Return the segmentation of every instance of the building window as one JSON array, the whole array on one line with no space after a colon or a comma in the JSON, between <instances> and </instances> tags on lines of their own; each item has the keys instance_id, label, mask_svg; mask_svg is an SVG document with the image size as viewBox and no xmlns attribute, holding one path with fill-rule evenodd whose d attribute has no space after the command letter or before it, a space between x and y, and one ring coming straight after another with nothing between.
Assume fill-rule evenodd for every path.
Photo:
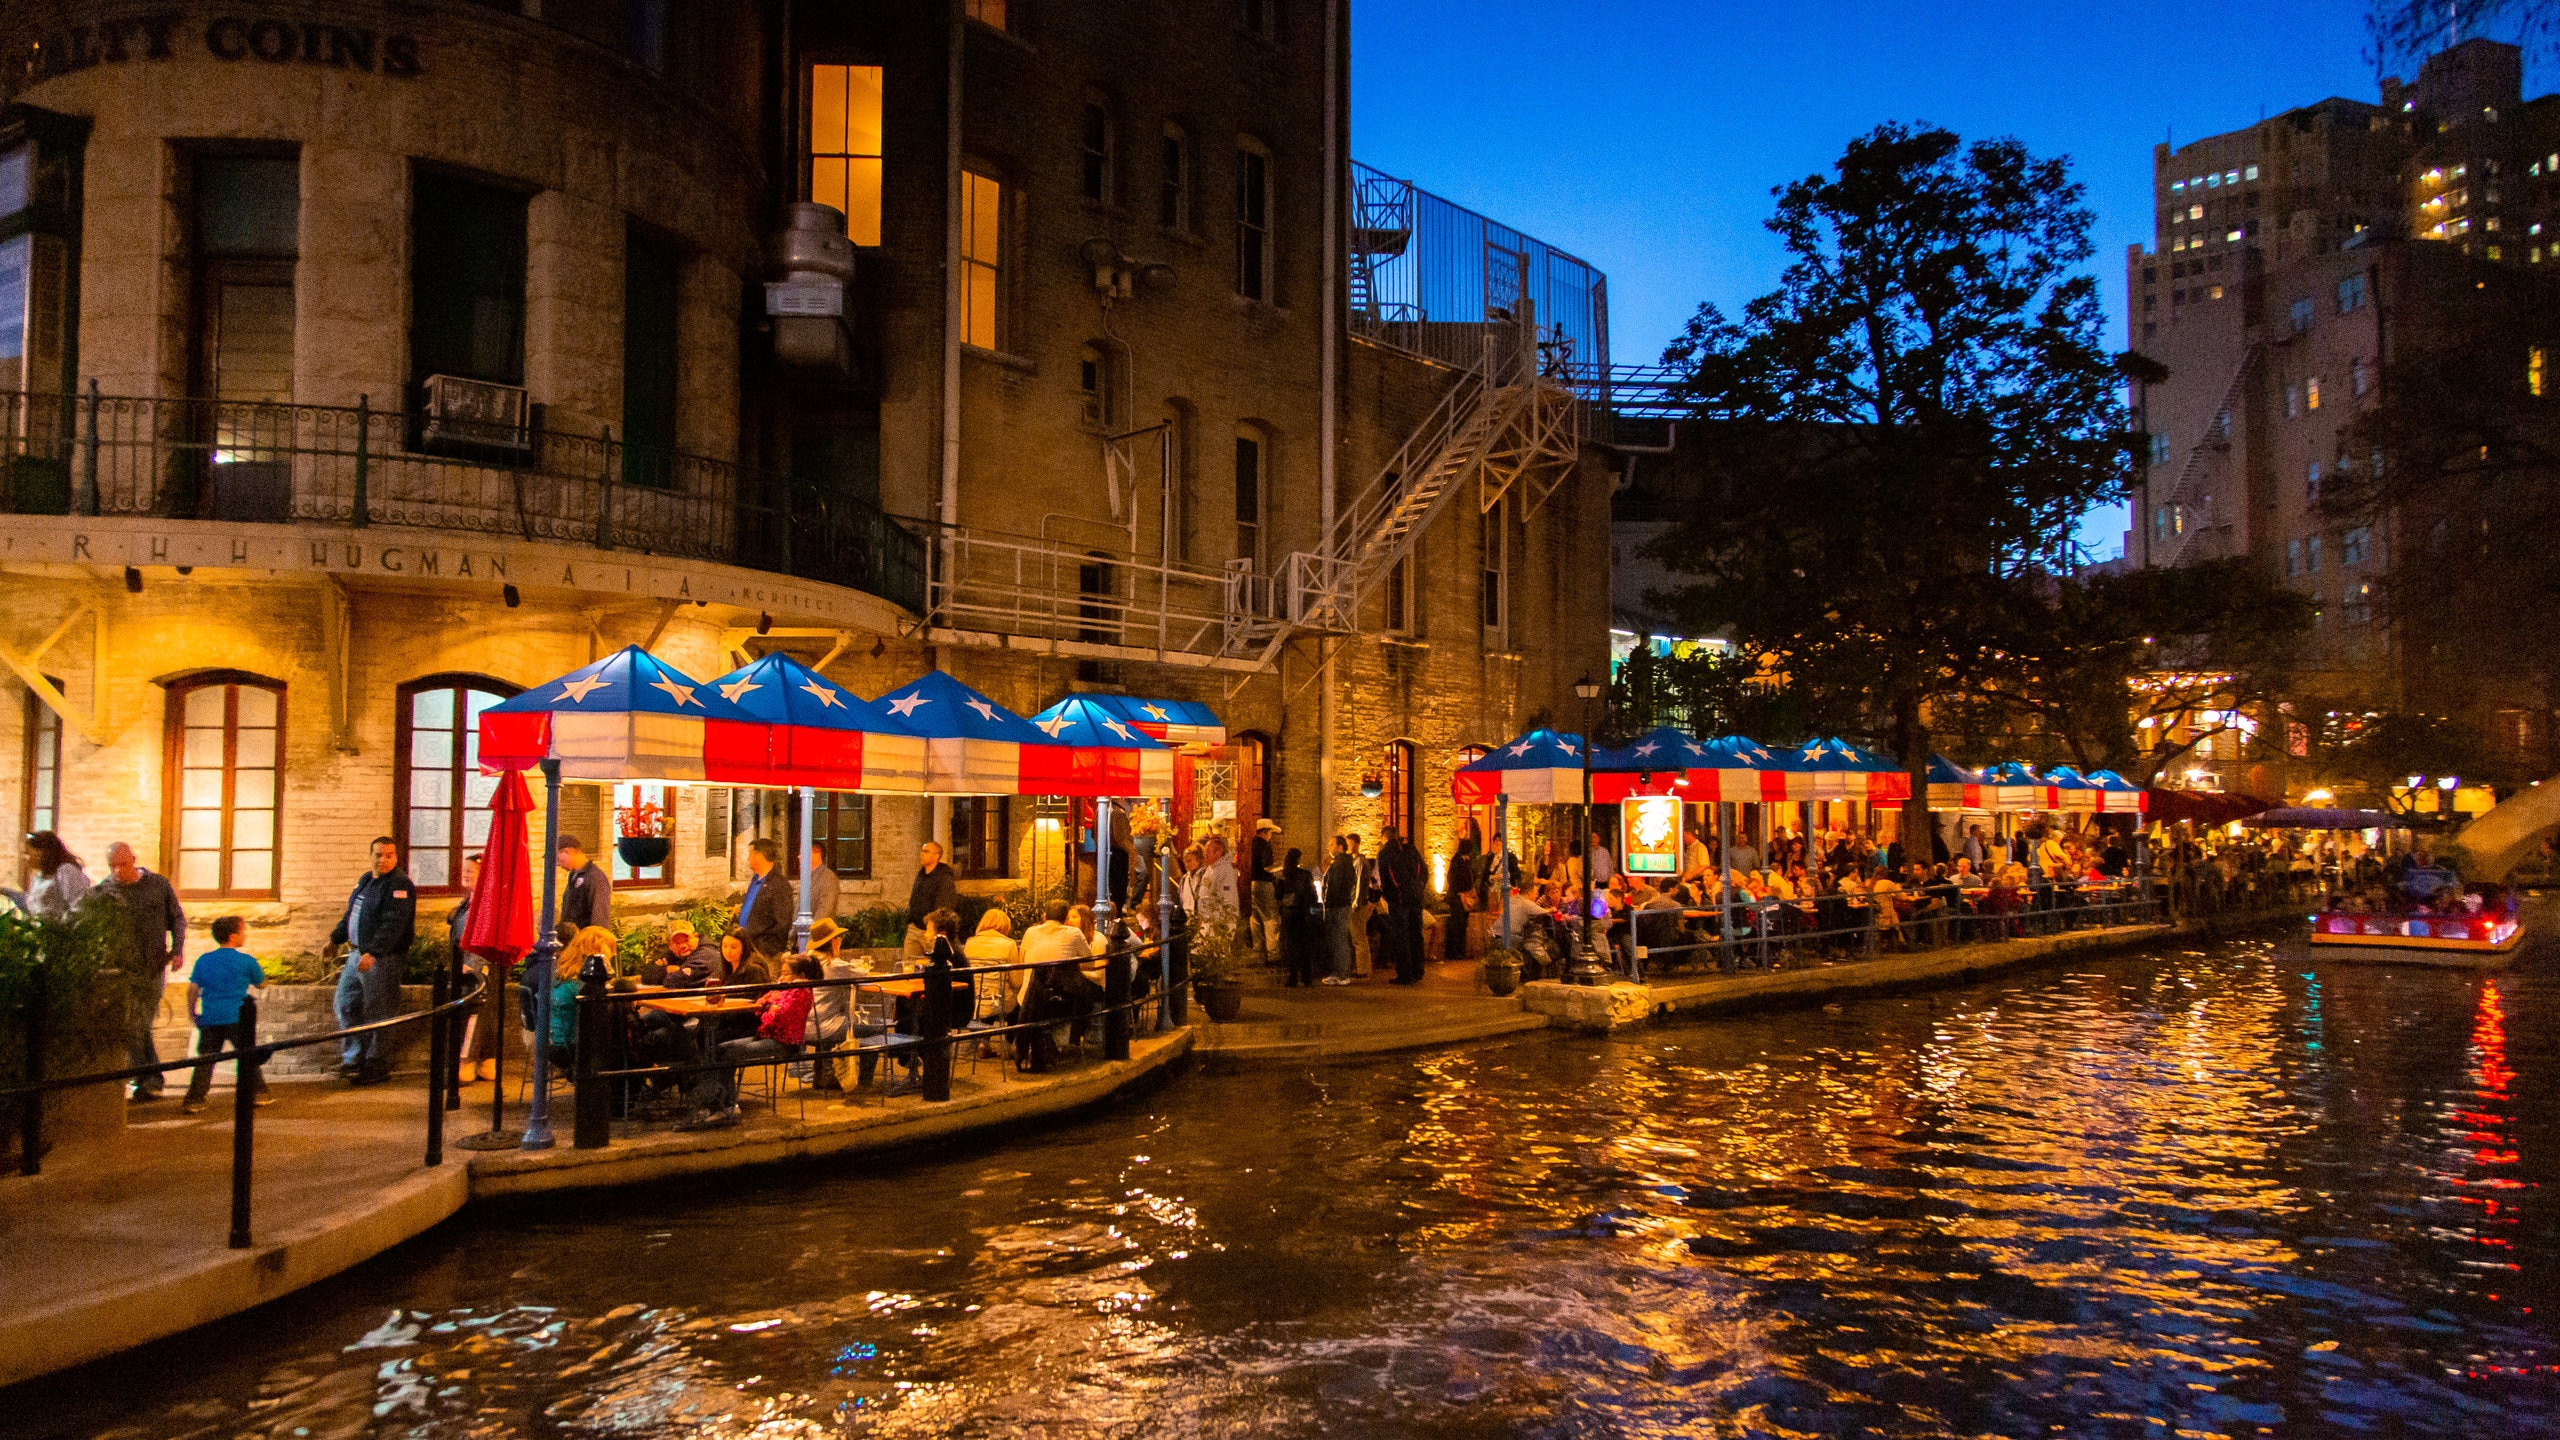
<instances>
[{"instance_id":1,"label":"building window","mask_svg":"<svg viewBox=\"0 0 2560 1440\"><path fill-rule=\"evenodd\" d=\"M2249 165L2244 168L2243 174L2245 179L2249 181L2256 181L2259 177L2259 167L2255 165Z\"/></svg>"},{"instance_id":2,"label":"building window","mask_svg":"<svg viewBox=\"0 0 2560 1440\"><path fill-rule=\"evenodd\" d=\"M2321 408L2320 377L2314 376L2306 379L2304 394L2305 410L2315 412Z\"/></svg>"},{"instance_id":3,"label":"building window","mask_svg":"<svg viewBox=\"0 0 2560 1440\"><path fill-rule=\"evenodd\" d=\"M1164 229L1187 232L1191 229L1190 204L1190 154L1186 135L1179 127L1167 124L1161 140L1161 184L1158 223Z\"/></svg>"},{"instance_id":4,"label":"building window","mask_svg":"<svg viewBox=\"0 0 2560 1440\"><path fill-rule=\"evenodd\" d=\"M1195 554L1193 489L1194 461L1192 449L1194 414L1188 401L1176 398L1167 400L1165 450L1162 460L1163 512L1160 519L1164 532L1160 542L1165 557L1172 560L1189 562Z\"/></svg>"},{"instance_id":5,"label":"building window","mask_svg":"<svg viewBox=\"0 0 2560 1440\"><path fill-rule=\"evenodd\" d=\"M976 172L962 172L962 339L967 344L990 350L999 348L999 288L1001 277L1001 187L997 181Z\"/></svg>"},{"instance_id":6,"label":"building window","mask_svg":"<svg viewBox=\"0 0 2560 1440\"><path fill-rule=\"evenodd\" d=\"M998 30L1008 30L1008 0L965 0L965 12L968 18Z\"/></svg>"},{"instance_id":7,"label":"building window","mask_svg":"<svg viewBox=\"0 0 2560 1440\"><path fill-rule=\"evenodd\" d=\"M659 835L673 836L677 788L658 782L616 782L612 787L612 833L592 843L603 846L611 882L619 887L657 887L672 883L673 847L669 847L667 858L652 866L634 866L627 862L617 841L627 825L654 817ZM793 863L789 872L796 877L797 867Z\"/></svg>"},{"instance_id":8,"label":"building window","mask_svg":"<svg viewBox=\"0 0 2560 1440\"><path fill-rule=\"evenodd\" d=\"M1247 149L1238 151L1236 293L1252 300L1268 300L1269 229L1270 221L1268 157L1257 151Z\"/></svg>"},{"instance_id":9,"label":"building window","mask_svg":"<svg viewBox=\"0 0 2560 1440\"><path fill-rule=\"evenodd\" d=\"M481 676L439 675L400 686L393 784L393 835L401 841L410 875L423 891L458 890L462 858L486 843L496 779L481 773L477 761L478 718L483 710L518 693L515 686Z\"/></svg>"},{"instance_id":10,"label":"building window","mask_svg":"<svg viewBox=\"0 0 2560 1440\"><path fill-rule=\"evenodd\" d=\"M2358 526L2342 533L2338 559L2342 565L2356 565L2366 563L2370 548L2370 527Z\"/></svg>"},{"instance_id":11,"label":"building window","mask_svg":"<svg viewBox=\"0 0 2560 1440\"><path fill-rule=\"evenodd\" d=\"M808 193L811 201L835 207L845 215L849 240L860 246L878 246L881 242L883 154L883 68L879 66L812 65L809 72ZM996 18L988 22L1002 28L1002 0L992 0ZM989 0L972 0L970 9L973 19Z\"/></svg>"},{"instance_id":12,"label":"building window","mask_svg":"<svg viewBox=\"0 0 2560 1440\"><path fill-rule=\"evenodd\" d=\"M2308 332L2313 322L2313 303L2308 297L2294 299L2290 307L2290 322L2292 330L2296 333Z\"/></svg>"},{"instance_id":13,"label":"building window","mask_svg":"<svg viewBox=\"0 0 2560 1440\"><path fill-rule=\"evenodd\" d=\"M2362 397L2370 388L2369 370L2361 357L2351 358L2349 370L2351 396Z\"/></svg>"},{"instance_id":14,"label":"building window","mask_svg":"<svg viewBox=\"0 0 2560 1440\"><path fill-rule=\"evenodd\" d=\"M1507 576L1508 524L1507 499L1481 515L1481 564L1480 587L1481 623L1485 629L1498 632L1506 627L1508 611Z\"/></svg>"},{"instance_id":15,"label":"building window","mask_svg":"<svg viewBox=\"0 0 2560 1440\"><path fill-rule=\"evenodd\" d=\"M62 718L31 690L24 699L22 811L21 835L59 829L62 743ZM60 681L45 677L60 694Z\"/></svg>"},{"instance_id":16,"label":"building window","mask_svg":"<svg viewBox=\"0 0 2560 1440\"><path fill-rule=\"evenodd\" d=\"M2351 275L2341 279L2337 286L2337 302L2339 313L2346 314L2361 308L2366 300L2366 278L2361 275Z\"/></svg>"},{"instance_id":17,"label":"building window","mask_svg":"<svg viewBox=\"0 0 2560 1440\"><path fill-rule=\"evenodd\" d=\"M164 744L163 872L172 876L180 895L191 898L273 898L277 893L276 840L280 793L284 689L280 683L230 671L172 684L167 692Z\"/></svg>"},{"instance_id":18,"label":"building window","mask_svg":"<svg viewBox=\"0 0 2560 1440\"><path fill-rule=\"evenodd\" d=\"M1102 104L1089 101L1083 106L1081 128L1081 190L1085 200L1107 204L1112 198L1113 128L1107 110Z\"/></svg>"},{"instance_id":19,"label":"building window","mask_svg":"<svg viewBox=\"0 0 2560 1440\"><path fill-rule=\"evenodd\" d=\"M1387 744L1384 782L1385 822L1391 832L1419 842L1422 831L1422 810L1418 770L1418 750L1411 742L1399 740Z\"/></svg>"},{"instance_id":20,"label":"building window","mask_svg":"<svg viewBox=\"0 0 2560 1440\"><path fill-rule=\"evenodd\" d=\"M1079 381L1083 407L1083 421L1090 426L1106 426L1109 421L1110 409L1108 378L1108 357L1097 344L1088 343L1081 348L1079 359Z\"/></svg>"},{"instance_id":21,"label":"building window","mask_svg":"<svg viewBox=\"0 0 2560 1440\"><path fill-rule=\"evenodd\" d=\"M627 223L624 266L622 456L621 477L626 483L671 489L675 484L674 453L678 396L679 294L682 252L674 241L636 223Z\"/></svg>"},{"instance_id":22,"label":"building window","mask_svg":"<svg viewBox=\"0 0 2560 1440\"><path fill-rule=\"evenodd\" d=\"M525 195L421 169L414 174L411 253L412 377L417 382L439 374L509 385L523 384L528 199Z\"/></svg>"},{"instance_id":23,"label":"building window","mask_svg":"<svg viewBox=\"0 0 2560 1440\"><path fill-rule=\"evenodd\" d=\"M871 835L871 800L869 796L827 791L815 794L812 813L815 837L828 867L841 879L868 880L872 870Z\"/></svg>"},{"instance_id":24,"label":"building window","mask_svg":"<svg viewBox=\"0 0 2560 1440\"><path fill-rule=\"evenodd\" d=\"M256 451L262 438L273 445L277 418L254 407L292 403L295 338L295 270L298 252L299 160L293 155L206 153L193 157L196 316L195 393L215 399L211 456L215 464L239 463Z\"/></svg>"},{"instance_id":25,"label":"building window","mask_svg":"<svg viewBox=\"0 0 2560 1440\"><path fill-rule=\"evenodd\" d=\"M2284 401L2286 418L2298 418L2302 412L2302 387L2297 383L2288 383L2285 389L2285 397Z\"/></svg>"},{"instance_id":26,"label":"building window","mask_svg":"<svg viewBox=\"0 0 2560 1440\"><path fill-rule=\"evenodd\" d=\"M2287 540L2286 551L2286 576L2291 577L2298 576L2301 572L2301 541L2297 538Z\"/></svg>"},{"instance_id":27,"label":"building window","mask_svg":"<svg viewBox=\"0 0 2560 1440\"><path fill-rule=\"evenodd\" d=\"M1008 874L1009 796L958 797L952 800L950 815L951 860L961 879L1002 878Z\"/></svg>"},{"instance_id":28,"label":"building window","mask_svg":"<svg viewBox=\"0 0 2560 1440\"><path fill-rule=\"evenodd\" d=\"M1273 33L1277 0L1237 0L1238 25L1248 33L1257 37L1268 39Z\"/></svg>"},{"instance_id":29,"label":"building window","mask_svg":"<svg viewBox=\"0 0 2560 1440\"><path fill-rule=\"evenodd\" d=\"M2305 495L2307 505L2316 506L2320 501L2323 476L2321 461L2313 460L2307 464Z\"/></svg>"},{"instance_id":30,"label":"building window","mask_svg":"<svg viewBox=\"0 0 2560 1440\"><path fill-rule=\"evenodd\" d=\"M2527 375L2529 395L2539 397L2544 394L2546 373L2546 353L2542 347L2537 346L2529 348Z\"/></svg>"},{"instance_id":31,"label":"building window","mask_svg":"<svg viewBox=\"0 0 2560 1440\"><path fill-rule=\"evenodd\" d=\"M2170 457L2170 437L2162 433L2154 433L2148 436L2148 450L2150 463L2155 465L2168 463Z\"/></svg>"},{"instance_id":32,"label":"building window","mask_svg":"<svg viewBox=\"0 0 2560 1440\"><path fill-rule=\"evenodd\" d=\"M2315 534L2307 538L2305 546L2305 574L2317 575L2321 568L2322 536Z\"/></svg>"},{"instance_id":33,"label":"building window","mask_svg":"<svg viewBox=\"0 0 2560 1440\"><path fill-rule=\"evenodd\" d=\"M1263 558L1264 507L1267 484L1268 446L1257 430L1241 425L1236 432L1234 453L1235 557L1253 562L1258 570Z\"/></svg>"},{"instance_id":34,"label":"building window","mask_svg":"<svg viewBox=\"0 0 2560 1440\"><path fill-rule=\"evenodd\" d=\"M2369 623L2372 618L2372 598L2374 587L2372 582L2366 581L2349 585L2342 598L2342 620L2349 625L2361 625Z\"/></svg>"},{"instance_id":35,"label":"building window","mask_svg":"<svg viewBox=\"0 0 2560 1440\"><path fill-rule=\"evenodd\" d=\"M1412 557L1408 555L1398 559L1390 569L1385 586L1385 629L1389 634L1407 636L1414 634L1419 626L1413 577Z\"/></svg>"}]
</instances>

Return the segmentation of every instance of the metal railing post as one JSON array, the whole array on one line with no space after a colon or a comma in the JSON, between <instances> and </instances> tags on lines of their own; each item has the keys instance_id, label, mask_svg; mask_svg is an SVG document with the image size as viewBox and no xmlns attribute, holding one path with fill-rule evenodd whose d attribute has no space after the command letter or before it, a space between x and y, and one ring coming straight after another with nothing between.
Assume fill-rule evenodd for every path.
<instances>
[{"instance_id":1,"label":"metal railing post","mask_svg":"<svg viewBox=\"0 0 2560 1440\"><path fill-rule=\"evenodd\" d=\"M607 1019L605 966L600 956L590 955L581 973L574 1060L573 1149L605 1148L609 1143L611 1126L610 1084L598 1078L599 1060Z\"/></svg>"},{"instance_id":2,"label":"metal railing post","mask_svg":"<svg viewBox=\"0 0 2560 1440\"><path fill-rule=\"evenodd\" d=\"M450 996L446 967L439 965L432 970L431 981L427 1090L427 1130L424 1164L429 1167L440 1166L443 1156L443 1087L454 1085L455 1078L447 1056L447 1034L449 1019L444 1008Z\"/></svg>"},{"instance_id":3,"label":"metal railing post","mask_svg":"<svg viewBox=\"0 0 2560 1440\"><path fill-rule=\"evenodd\" d=\"M1159 961L1161 984L1155 1029L1160 1033L1174 1029L1179 1022L1173 1011L1178 995L1175 964L1175 947L1177 940L1173 918L1175 903L1172 871L1174 846L1172 833L1168 830L1158 845L1159 872L1157 896Z\"/></svg>"},{"instance_id":4,"label":"metal railing post","mask_svg":"<svg viewBox=\"0 0 2560 1440\"><path fill-rule=\"evenodd\" d=\"M22 1066L24 1084L32 1086L42 1083L45 1058L45 1016L49 1001L49 966L40 959L31 969ZM24 1177L40 1174L43 1140L43 1092L30 1090L24 1097L20 1120L21 1172Z\"/></svg>"},{"instance_id":5,"label":"metal railing post","mask_svg":"<svg viewBox=\"0 0 2560 1440\"><path fill-rule=\"evenodd\" d=\"M919 1010L918 1036L921 1050L920 1085L923 1100L930 1102L946 1102L950 1099L953 1056L949 1034L951 1027L951 966L939 956L924 968L925 986ZM888 1081L884 1073L884 1090Z\"/></svg>"},{"instance_id":6,"label":"metal railing post","mask_svg":"<svg viewBox=\"0 0 2560 1440\"><path fill-rule=\"evenodd\" d=\"M460 1110L461 1066L466 1062L465 1041L472 1028L472 1015L466 1009L449 1018L447 1028L449 1041L446 1054L439 1061L448 1066L452 1078L444 1087L444 1109ZM455 934L453 947L446 966L448 977L446 988L448 996L461 996L467 975L462 962L461 935ZM477 1008L486 1009L484 988L482 1002Z\"/></svg>"},{"instance_id":7,"label":"metal railing post","mask_svg":"<svg viewBox=\"0 0 2560 1440\"><path fill-rule=\"evenodd\" d=\"M83 479L76 500L78 514L93 516L101 514L101 500L98 483L97 468L99 441L98 433L99 389L96 377L92 376L89 382L84 409L82 452Z\"/></svg>"},{"instance_id":8,"label":"metal railing post","mask_svg":"<svg viewBox=\"0 0 2560 1440\"><path fill-rule=\"evenodd\" d=\"M356 414L356 447L354 459L353 491L350 524L359 528L369 525L368 485L369 481L369 394L360 394Z\"/></svg>"},{"instance_id":9,"label":"metal railing post","mask_svg":"<svg viewBox=\"0 0 2560 1440\"><path fill-rule=\"evenodd\" d=\"M255 999L243 998L234 1043L236 1055L229 1248L242 1249L251 1247L251 1186L254 1158L254 1088L248 1078L250 1066L260 1063L255 1049L257 1022Z\"/></svg>"},{"instance_id":10,"label":"metal railing post","mask_svg":"<svg viewBox=\"0 0 2560 1440\"><path fill-rule=\"evenodd\" d=\"M1115 920L1105 970L1104 1059L1125 1061L1130 1056L1132 1021L1128 1008L1132 988L1133 968L1125 922ZM1102 843L1108 844L1107 832Z\"/></svg>"}]
</instances>

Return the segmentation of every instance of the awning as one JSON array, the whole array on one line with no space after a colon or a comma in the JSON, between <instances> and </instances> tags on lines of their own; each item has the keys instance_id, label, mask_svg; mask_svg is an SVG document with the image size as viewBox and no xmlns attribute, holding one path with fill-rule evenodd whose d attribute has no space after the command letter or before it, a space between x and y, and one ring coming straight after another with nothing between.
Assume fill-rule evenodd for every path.
<instances>
[{"instance_id":1,"label":"awning","mask_svg":"<svg viewBox=\"0 0 2560 1440\"><path fill-rule=\"evenodd\" d=\"M2150 819L2166 824L2189 821L2208 826L2221 825L2250 818L2276 808L2273 801L2243 794L2153 788L2148 791Z\"/></svg>"},{"instance_id":2,"label":"awning","mask_svg":"<svg viewBox=\"0 0 2560 1440\"><path fill-rule=\"evenodd\" d=\"M2249 819L2246 823L2256 827L2324 830L2328 831L2405 828L2407 819L2388 812L2364 809L2288 807L2268 810Z\"/></svg>"},{"instance_id":3,"label":"awning","mask_svg":"<svg viewBox=\"0 0 2560 1440\"><path fill-rule=\"evenodd\" d=\"M1080 697L1151 738L1172 746L1198 745L1213 746L1224 744L1228 735L1222 722L1207 704L1197 701L1153 699L1121 695L1085 694Z\"/></svg>"}]
</instances>

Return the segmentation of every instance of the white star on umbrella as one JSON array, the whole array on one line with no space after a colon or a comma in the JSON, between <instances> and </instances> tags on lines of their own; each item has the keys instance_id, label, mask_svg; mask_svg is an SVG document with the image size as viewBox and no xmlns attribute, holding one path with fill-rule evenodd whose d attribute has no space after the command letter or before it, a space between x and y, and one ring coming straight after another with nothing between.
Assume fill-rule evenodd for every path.
<instances>
[{"instance_id":1,"label":"white star on umbrella","mask_svg":"<svg viewBox=\"0 0 2560 1440\"><path fill-rule=\"evenodd\" d=\"M1034 721L1035 725L1053 740L1057 739L1063 730L1076 722L1060 714L1041 721Z\"/></svg>"},{"instance_id":2,"label":"white star on umbrella","mask_svg":"<svg viewBox=\"0 0 2560 1440\"><path fill-rule=\"evenodd\" d=\"M701 703L694 698L693 687L686 687L663 677L651 683L652 688L659 688L668 694L680 708L686 704L693 704L699 707Z\"/></svg>"},{"instance_id":3,"label":"white star on umbrella","mask_svg":"<svg viewBox=\"0 0 2560 1440\"><path fill-rule=\"evenodd\" d=\"M1568 756L1573 756L1578 753L1576 745L1559 737L1554 743L1559 751Z\"/></svg>"},{"instance_id":4,"label":"white star on umbrella","mask_svg":"<svg viewBox=\"0 0 2560 1440\"><path fill-rule=\"evenodd\" d=\"M1693 740L1685 740L1683 743L1688 753L1694 756L1704 755L1708 753L1705 747Z\"/></svg>"},{"instance_id":5,"label":"white star on umbrella","mask_svg":"<svg viewBox=\"0 0 2560 1440\"><path fill-rule=\"evenodd\" d=\"M1119 722L1107 718L1102 721L1103 726L1124 741L1131 739L1131 733L1128 728Z\"/></svg>"},{"instance_id":6,"label":"white star on umbrella","mask_svg":"<svg viewBox=\"0 0 2560 1440\"><path fill-rule=\"evenodd\" d=\"M1533 747L1531 741L1524 740L1506 748L1507 753L1515 757L1525 756Z\"/></svg>"},{"instance_id":7,"label":"white star on umbrella","mask_svg":"<svg viewBox=\"0 0 2560 1440\"><path fill-rule=\"evenodd\" d=\"M1169 712L1160 706L1151 703L1141 707L1150 717L1159 722L1165 722L1169 720Z\"/></svg>"},{"instance_id":8,"label":"white star on umbrella","mask_svg":"<svg viewBox=\"0 0 2560 1440\"><path fill-rule=\"evenodd\" d=\"M832 709L841 703L831 688L815 678L803 683L799 688L811 695L820 703L823 709Z\"/></svg>"},{"instance_id":9,"label":"white star on umbrella","mask_svg":"<svg viewBox=\"0 0 2560 1440\"><path fill-rule=\"evenodd\" d=\"M1648 757L1657 752L1662 747L1656 742L1648 741L1635 748L1634 754L1640 757Z\"/></svg>"},{"instance_id":10,"label":"white star on umbrella","mask_svg":"<svg viewBox=\"0 0 2560 1440\"><path fill-rule=\"evenodd\" d=\"M972 699L964 702L966 706L976 712L987 722L994 723L997 719L996 709L984 699Z\"/></svg>"},{"instance_id":11,"label":"white star on umbrella","mask_svg":"<svg viewBox=\"0 0 2560 1440\"><path fill-rule=\"evenodd\" d=\"M919 693L911 693L904 697L888 702L888 708L894 714L902 718L911 717L916 708L931 702Z\"/></svg>"},{"instance_id":12,"label":"white star on umbrella","mask_svg":"<svg viewBox=\"0 0 2560 1440\"><path fill-rule=\"evenodd\" d=\"M1823 751L1823 746L1817 742L1808 746L1804 751L1802 757L1806 761L1814 761L1821 758Z\"/></svg>"},{"instance_id":13,"label":"white star on umbrella","mask_svg":"<svg viewBox=\"0 0 2560 1440\"><path fill-rule=\"evenodd\" d=\"M571 680L562 682L561 694L554 699L565 698L574 703L583 703L584 699L595 690L606 686L610 682L597 678L591 678L583 680Z\"/></svg>"},{"instance_id":14,"label":"white star on umbrella","mask_svg":"<svg viewBox=\"0 0 2560 1440\"><path fill-rule=\"evenodd\" d=\"M717 687L725 701L735 704L743 694L763 688L748 678L741 678Z\"/></svg>"}]
</instances>

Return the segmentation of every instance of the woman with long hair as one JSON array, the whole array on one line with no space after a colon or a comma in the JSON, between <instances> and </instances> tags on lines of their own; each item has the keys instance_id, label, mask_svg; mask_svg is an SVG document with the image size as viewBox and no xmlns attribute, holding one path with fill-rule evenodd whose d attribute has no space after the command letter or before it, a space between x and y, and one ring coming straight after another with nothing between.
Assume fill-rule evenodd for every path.
<instances>
[{"instance_id":1,"label":"woman with long hair","mask_svg":"<svg viewBox=\"0 0 2560 1440\"><path fill-rule=\"evenodd\" d=\"M47 830L30 833L24 840L23 867L30 883L24 891L0 887L0 892L29 914L58 921L67 919L73 907L88 893L91 883L80 858L72 854L54 831Z\"/></svg>"}]
</instances>

